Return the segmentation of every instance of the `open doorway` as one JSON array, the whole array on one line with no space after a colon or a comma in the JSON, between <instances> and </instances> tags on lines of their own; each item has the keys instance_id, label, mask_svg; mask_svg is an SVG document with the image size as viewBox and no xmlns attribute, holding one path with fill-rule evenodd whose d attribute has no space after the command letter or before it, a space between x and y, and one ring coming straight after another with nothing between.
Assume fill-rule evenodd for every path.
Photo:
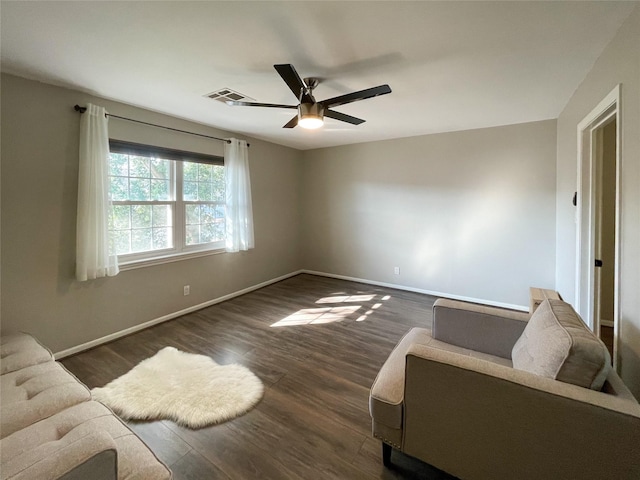
<instances>
[{"instance_id":1,"label":"open doorway","mask_svg":"<svg viewBox=\"0 0 640 480\"><path fill-rule=\"evenodd\" d=\"M607 346L613 359L614 320L615 315L614 302L615 295L616 235L616 161L616 139L617 121L614 116L608 124L603 125L596 131L598 147L596 151L596 196L595 251L594 314L596 318L595 325L600 325L600 337Z\"/></svg>"},{"instance_id":2,"label":"open doorway","mask_svg":"<svg viewBox=\"0 0 640 480\"><path fill-rule=\"evenodd\" d=\"M619 276L620 254L619 240L620 236L620 121L619 117L620 89L618 85L578 126L578 191L576 196L577 250L576 291L576 305L578 311L586 322L610 349L613 365L617 368L617 350L619 334Z\"/></svg>"}]
</instances>

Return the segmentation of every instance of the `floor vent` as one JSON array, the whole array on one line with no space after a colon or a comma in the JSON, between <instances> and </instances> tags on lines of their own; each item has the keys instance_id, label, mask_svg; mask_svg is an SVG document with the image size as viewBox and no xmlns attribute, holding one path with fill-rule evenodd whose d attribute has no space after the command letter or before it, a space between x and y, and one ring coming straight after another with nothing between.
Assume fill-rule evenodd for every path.
<instances>
[{"instance_id":1,"label":"floor vent","mask_svg":"<svg viewBox=\"0 0 640 480\"><path fill-rule=\"evenodd\" d=\"M234 101L255 101L252 98L247 96L228 88L223 88L208 94L204 95L205 97L216 100L221 102Z\"/></svg>"}]
</instances>

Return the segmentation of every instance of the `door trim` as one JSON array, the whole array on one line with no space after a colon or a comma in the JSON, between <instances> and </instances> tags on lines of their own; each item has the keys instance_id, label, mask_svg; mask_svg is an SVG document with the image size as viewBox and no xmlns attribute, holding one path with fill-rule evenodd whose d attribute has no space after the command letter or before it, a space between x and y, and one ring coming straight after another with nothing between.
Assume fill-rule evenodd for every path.
<instances>
[{"instance_id":1,"label":"door trim","mask_svg":"<svg viewBox=\"0 0 640 480\"><path fill-rule=\"evenodd\" d=\"M620 277L621 249L620 245L621 205L621 125L621 86L619 83L577 126L577 188L576 223L576 256L575 303L576 309L591 329L599 336L599 325L594 325L594 292L595 274L594 270L595 252L596 178L595 174L598 142L596 140L597 130L615 117L617 121L616 128L616 192L614 293L614 319L614 345L613 366L617 371L618 361Z\"/></svg>"}]
</instances>

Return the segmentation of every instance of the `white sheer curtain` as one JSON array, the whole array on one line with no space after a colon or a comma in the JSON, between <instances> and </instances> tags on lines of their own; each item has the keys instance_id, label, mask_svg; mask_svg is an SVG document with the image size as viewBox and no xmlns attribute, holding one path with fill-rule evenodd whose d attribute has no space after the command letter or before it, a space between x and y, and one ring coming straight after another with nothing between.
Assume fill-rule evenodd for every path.
<instances>
[{"instance_id":1,"label":"white sheer curtain","mask_svg":"<svg viewBox=\"0 0 640 480\"><path fill-rule=\"evenodd\" d=\"M80 134L78 200L77 213L76 280L84 281L118 274L117 254L110 254L108 224L110 206L109 195L108 162L109 155L108 122L103 107L88 104L85 113L81 115Z\"/></svg>"},{"instance_id":2,"label":"white sheer curtain","mask_svg":"<svg viewBox=\"0 0 640 480\"><path fill-rule=\"evenodd\" d=\"M226 252L234 252L254 248L254 236L250 178L247 141L232 138L225 146L224 158L226 198Z\"/></svg>"}]
</instances>

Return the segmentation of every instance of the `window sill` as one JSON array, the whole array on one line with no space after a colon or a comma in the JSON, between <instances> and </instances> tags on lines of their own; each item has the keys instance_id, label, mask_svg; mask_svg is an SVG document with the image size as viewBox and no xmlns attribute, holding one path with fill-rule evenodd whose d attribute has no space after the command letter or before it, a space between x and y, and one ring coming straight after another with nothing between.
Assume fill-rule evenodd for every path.
<instances>
[{"instance_id":1,"label":"window sill","mask_svg":"<svg viewBox=\"0 0 640 480\"><path fill-rule=\"evenodd\" d=\"M227 251L223 248L218 248L216 249L206 250L184 253L178 253L161 256L150 259L125 261L121 263L119 261L119 271L125 271L157 265L175 262L195 258L212 255L224 253Z\"/></svg>"}]
</instances>

